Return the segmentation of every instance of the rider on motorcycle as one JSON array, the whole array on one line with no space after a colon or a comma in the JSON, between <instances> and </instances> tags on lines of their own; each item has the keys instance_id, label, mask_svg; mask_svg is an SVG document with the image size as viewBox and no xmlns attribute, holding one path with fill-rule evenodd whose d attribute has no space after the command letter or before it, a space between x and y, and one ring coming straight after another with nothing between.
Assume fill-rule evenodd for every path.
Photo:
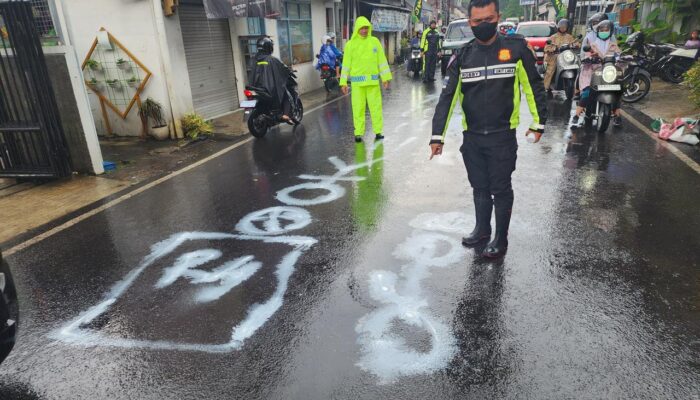
<instances>
[{"instance_id":1,"label":"rider on motorcycle","mask_svg":"<svg viewBox=\"0 0 700 400\"><path fill-rule=\"evenodd\" d=\"M557 25L558 31L550 37L551 44L547 44L544 49L547 64L547 68L544 79L544 86L548 93L551 93L550 85L556 69L556 62L557 56L556 52L560 46L567 44L572 44L577 40L568 32L569 22L567 19L561 19Z\"/></svg>"},{"instance_id":2,"label":"rider on motorcycle","mask_svg":"<svg viewBox=\"0 0 700 400\"><path fill-rule=\"evenodd\" d=\"M275 108L282 112L281 120L291 125L295 125L295 121L289 116L291 113L291 102L288 98L286 89L291 73L288 67L280 60L272 56L274 45L272 39L268 37L262 37L257 42L258 52L253 60L252 73L250 80L250 86L263 88L267 90L273 98Z\"/></svg>"},{"instance_id":3,"label":"rider on motorcycle","mask_svg":"<svg viewBox=\"0 0 700 400\"><path fill-rule=\"evenodd\" d=\"M611 40L612 37L613 25L609 20L605 20L594 26L595 39L588 41L587 45L590 46L590 51L584 52L582 48L583 55L582 60L585 60L597 57L601 59L613 55L617 57L621 52L616 43ZM583 62L579 79L579 86L581 90L581 95L576 109L576 113L571 122L571 127L580 127L583 123L583 118L582 114L588 103L590 92L590 84L594 71L600 69L602 65ZM615 126L621 126L622 122L620 111L620 104L613 104L613 122Z\"/></svg>"},{"instance_id":4,"label":"rider on motorcycle","mask_svg":"<svg viewBox=\"0 0 700 400\"><path fill-rule=\"evenodd\" d=\"M331 36L327 35L323 37L323 44L319 52L318 62L315 69L320 70L322 64L326 64L336 72L336 77L340 77L340 65L338 57L343 55L334 45Z\"/></svg>"}]
</instances>

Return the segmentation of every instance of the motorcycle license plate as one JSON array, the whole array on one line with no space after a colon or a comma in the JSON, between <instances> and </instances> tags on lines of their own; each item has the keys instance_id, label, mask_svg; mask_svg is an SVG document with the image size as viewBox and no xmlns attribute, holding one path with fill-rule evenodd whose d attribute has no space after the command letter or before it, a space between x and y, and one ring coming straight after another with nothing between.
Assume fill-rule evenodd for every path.
<instances>
[{"instance_id":1,"label":"motorcycle license plate","mask_svg":"<svg viewBox=\"0 0 700 400\"><path fill-rule=\"evenodd\" d=\"M562 68L566 70L569 69L576 69L580 68L576 65L567 65L569 66L565 66Z\"/></svg>"},{"instance_id":2,"label":"motorcycle license plate","mask_svg":"<svg viewBox=\"0 0 700 400\"><path fill-rule=\"evenodd\" d=\"M452 54L452 50L448 49L447 49L443 51L443 54L446 55L450 55Z\"/></svg>"},{"instance_id":3,"label":"motorcycle license plate","mask_svg":"<svg viewBox=\"0 0 700 400\"><path fill-rule=\"evenodd\" d=\"M257 100L246 100L240 102L240 107L243 108L253 108L256 106L257 102Z\"/></svg>"},{"instance_id":4,"label":"motorcycle license plate","mask_svg":"<svg viewBox=\"0 0 700 400\"><path fill-rule=\"evenodd\" d=\"M621 90L621 85L598 85L597 89L599 90L597 91L617 91Z\"/></svg>"}]
</instances>

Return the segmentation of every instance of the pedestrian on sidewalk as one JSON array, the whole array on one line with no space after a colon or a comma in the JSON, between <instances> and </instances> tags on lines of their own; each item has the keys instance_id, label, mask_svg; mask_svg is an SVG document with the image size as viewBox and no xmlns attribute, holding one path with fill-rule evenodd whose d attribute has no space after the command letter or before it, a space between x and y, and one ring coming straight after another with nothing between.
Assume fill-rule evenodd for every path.
<instances>
[{"instance_id":1,"label":"pedestrian on sidewalk","mask_svg":"<svg viewBox=\"0 0 700 400\"><path fill-rule=\"evenodd\" d=\"M340 82L341 89L344 94L348 94L348 80L352 85L352 91L351 100L353 112L355 142L361 142L365 132L365 117L367 104L369 107L373 130L375 134L375 140L383 139L382 95L380 85L380 78L386 90L389 86L389 81L393 78L382 46L379 40L372 36L372 25L366 17L359 17L355 23L353 35L346 45Z\"/></svg>"},{"instance_id":2,"label":"pedestrian on sidewalk","mask_svg":"<svg viewBox=\"0 0 700 400\"><path fill-rule=\"evenodd\" d=\"M695 30L690 33L690 34L689 38L683 46L687 49L700 49L700 44L699 31Z\"/></svg>"},{"instance_id":3,"label":"pedestrian on sidewalk","mask_svg":"<svg viewBox=\"0 0 700 400\"><path fill-rule=\"evenodd\" d=\"M441 46L441 40L440 33L435 26L437 26L436 21L430 21L429 29L425 30L423 33L421 41L421 50L424 56L423 73L423 83L436 81L434 77L437 61L440 56Z\"/></svg>"},{"instance_id":4,"label":"pedestrian on sidewalk","mask_svg":"<svg viewBox=\"0 0 700 400\"><path fill-rule=\"evenodd\" d=\"M472 0L468 7L470 25L476 39L468 43L451 59L447 74L447 82L442 91L432 122L431 157L442 154L446 130L455 104L460 103L463 110L463 143L460 149L473 191L476 219L476 225L473 231L461 241L466 246L475 246L489 239L491 235L491 213L495 206L496 232L494 237L481 254L489 258L499 258L506 254L508 243L507 238L514 198L511 182L511 174L515 170L518 144L515 134L519 121L519 111L522 91L534 121L525 135L532 135L532 141L538 142L543 132L546 115L546 96L541 78L537 71L535 58L522 35L504 36L498 34L499 10L498 0Z\"/></svg>"}]
</instances>

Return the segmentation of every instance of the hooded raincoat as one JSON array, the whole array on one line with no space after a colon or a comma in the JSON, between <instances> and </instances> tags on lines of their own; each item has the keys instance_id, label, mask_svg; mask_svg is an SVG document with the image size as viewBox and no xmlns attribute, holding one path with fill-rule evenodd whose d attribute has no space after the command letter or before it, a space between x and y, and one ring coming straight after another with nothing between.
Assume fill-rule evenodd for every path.
<instances>
[{"instance_id":1,"label":"hooded raincoat","mask_svg":"<svg viewBox=\"0 0 700 400\"><path fill-rule=\"evenodd\" d=\"M274 100L274 106L285 114L290 113L290 104L286 95L286 88L290 74L289 68L283 63L272 55L262 53L258 53L252 61L252 74L250 80L250 86L265 88L272 96Z\"/></svg>"},{"instance_id":2,"label":"hooded raincoat","mask_svg":"<svg viewBox=\"0 0 700 400\"><path fill-rule=\"evenodd\" d=\"M349 81L352 85L352 101L355 136L363 136L365 132L365 113L367 105L369 105L373 129L376 134L381 134L383 130L382 103L380 80L384 82L392 80L392 75L383 48L379 40L372 36L372 25L366 17L359 17L356 21L351 39L346 45L340 82L340 86L347 86ZM363 37L359 34L359 30L364 27L368 27L369 31L367 36Z\"/></svg>"}]
</instances>

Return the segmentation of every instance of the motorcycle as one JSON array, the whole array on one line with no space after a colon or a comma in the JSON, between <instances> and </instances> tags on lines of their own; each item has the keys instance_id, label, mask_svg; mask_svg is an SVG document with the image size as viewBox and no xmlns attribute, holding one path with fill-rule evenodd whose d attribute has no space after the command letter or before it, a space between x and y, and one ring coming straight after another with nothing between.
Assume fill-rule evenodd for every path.
<instances>
[{"instance_id":1,"label":"motorcycle","mask_svg":"<svg viewBox=\"0 0 700 400\"><path fill-rule=\"evenodd\" d=\"M320 76L324 83L324 87L327 92L330 92L339 89L339 82L336 73L335 68L332 68L328 63L321 63L320 66ZM337 56L336 61L341 69L342 56ZM316 57L318 60L319 56L317 53Z\"/></svg>"},{"instance_id":2,"label":"motorcycle","mask_svg":"<svg viewBox=\"0 0 700 400\"><path fill-rule=\"evenodd\" d=\"M423 61L420 48L413 47L411 51L410 59L408 63L408 72L412 72L414 78L419 78L422 70L422 65Z\"/></svg>"},{"instance_id":3,"label":"motorcycle","mask_svg":"<svg viewBox=\"0 0 700 400\"><path fill-rule=\"evenodd\" d=\"M321 78L324 82L325 91L330 92L337 89L339 87L339 83L336 74L335 69L331 68L329 65L324 63L320 65L321 69L320 68L321 74Z\"/></svg>"},{"instance_id":4,"label":"motorcycle","mask_svg":"<svg viewBox=\"0 0 700 400\"><path fill-rule=\"evenodd\" d=\"M691 67L697 56L697 49L685 49L669 44L648 44L644 42L644 36L642 32L635 32L629 36L625 42L628 48L636 53L636 60L638 64L643 64L645 69L652 75L657 75L667 81L677 84L683 82L683 74Z\"/></svg>"},{"instance_id":5,"label":"motorcycle","mask_svg":"<svg viewBox=\"0 0 700 400\"><path fill-rule=\"evenodd\" d=\"M556 68L553 83L553 89L558 90L562 90L565 92L567 100L573 99L576 83L580 70L580 59L576 51L579 47L574 44L566 44L559 47L556 51L558 54L556 60ZM547 40L547 44L551 44L551 40Z\"/></svg>"},{"instance_id":6,"label":"motorcycle","mask_svg":"<svg viewBox=\"0 0 700 400\"><path fill-rule=\"evenodd\" d=\"M648 62L645 58L637 56L625 55L620 58L625 66L622 80L623 90L622 101L628 103L632 103L640 101L649 93L651 85L652 77L648 69Z\"/></svg>"},{"instance_id":7,"label":"motorcycle","mask_svg":"<svg viewBox=\"0 0 700 400\"><path fill-rule=\"evenodd\" d=\"M683 76L692 66L698 58L698 53L700 49L689 49L681 48L671 52L665 57L666 61L662 67L667 80L673 83L679 84L684 80Z\"/></svg>"},{"instance_id":8,"label":"motorcycle","mask_svg":"<svg viewBox=\"0 0 700 400\"><path fill-rule=\"evenodd\" d=\"M602 68L594 72L591 80L589 98L587 107L585 111L586 115L586 119L590 124L594 119L596 122L595 126L598 133L603 133L607 131L609 125L613 115L613 106L619 102L623 92L622 83L622 71L616 64L615 56L608 56L603 59L596 57L583 60L584 63L601 64ZM583 50L587 52L591 50L587 45Z\"/></svg>"},{"instance_id":9,"label":"motorcycle","mask_svg":"<svg viewBox=\"0 0 700 400\"><path fill-rule=\"evenodd\" d=\"M244 94L247 100L242 101L240 105L244 110L244 122L246 122L250 133L257 138L263 138L269 129L283 122L282 117L282 111L276 108L275 99L265 88L250 86L245 86ZM291 113L290 117L295 125L299 124L303 117L303 106L297 90L297 81L296 70L290 70L290 74L285 89L285 95L290 102L291 108Z\"/></svg>"}]
</instances>

